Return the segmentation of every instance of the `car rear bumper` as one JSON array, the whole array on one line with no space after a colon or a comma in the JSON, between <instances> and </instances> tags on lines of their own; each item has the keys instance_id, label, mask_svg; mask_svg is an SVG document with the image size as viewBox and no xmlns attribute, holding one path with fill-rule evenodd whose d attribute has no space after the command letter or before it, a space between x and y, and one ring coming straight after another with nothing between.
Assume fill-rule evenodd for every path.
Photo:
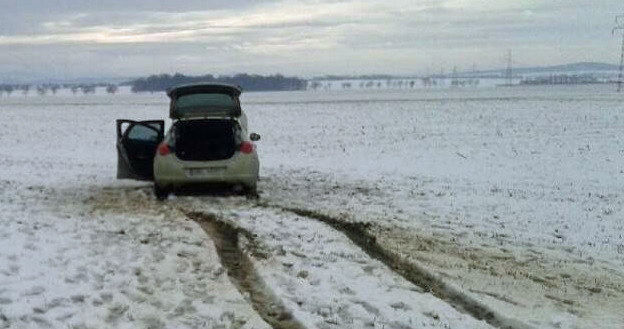
<instances>
[{"instance_id":1,"label":"car rear bumper","mask_svg":"<svg viewBox=\"0 0 624 329\"><path fill-rule=\"evenodd\" d=\"M172 154L165 156L156 156L154 163L154 175L155 183L163 187L174 187L212 183L225 184L240 184L248 186L255 186L258 179L259 169L259 163L257 154L242 154L238 153L228 160L199 162L193 161L181 161Z\"/></svg>"}]
</instances>

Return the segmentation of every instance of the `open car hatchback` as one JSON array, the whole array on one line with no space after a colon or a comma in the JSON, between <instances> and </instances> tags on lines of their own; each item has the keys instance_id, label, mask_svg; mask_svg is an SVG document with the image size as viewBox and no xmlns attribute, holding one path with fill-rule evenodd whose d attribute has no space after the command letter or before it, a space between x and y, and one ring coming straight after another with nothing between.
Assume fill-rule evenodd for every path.
<instances>
[{"instance_id":1,"label":"open car hatchback","mask_svg":"<svg viewBox=\"0 0 624 329\"><path fill-rule=\"evenodd\" d=\"M260 139L259 134L248 134L246 115L240 107L239 98L241 91L239 87L223 84L194 84L171 89L168 93L171 100L170 109L170 117L174 122L166 134L163 120L142 121L117 120L117 145L118 157L117 178L123 178L141 180L153 180L155 194L160 199L164 199L169 193L182 186L214 184L226 184L236 187L239 191L255 195L259 171L259 161L254 142Z\"/></svg>"}]
</instances>

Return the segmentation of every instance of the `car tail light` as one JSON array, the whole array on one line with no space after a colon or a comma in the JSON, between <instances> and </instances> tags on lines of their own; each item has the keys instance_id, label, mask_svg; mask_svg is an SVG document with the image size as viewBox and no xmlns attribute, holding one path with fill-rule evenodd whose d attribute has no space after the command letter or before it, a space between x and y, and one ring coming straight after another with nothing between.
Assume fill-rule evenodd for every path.
<instances>
[{"instance_id":1,"label":"car tail light","mask_svg":"<svg viewBox=\"0 0 624 329\"><path fill-rule=\"evenodd\" d=\"M171 152L170 148L168 144L163 142L163 143L160 144L158 148L158 154L162 156L165 156L171 153Z\"/></svg>"},{"instance_id":2,"label":"car tail light","mask_svg":"<svg viewBox=\"0 0 624 329\"><path fill-rule=\"evenodd\" d=\"M254 148L254 144L248 141L245 141L240 144L240 151L245 154L249 154L253 152Z\"/></svg>"}]
</instances>

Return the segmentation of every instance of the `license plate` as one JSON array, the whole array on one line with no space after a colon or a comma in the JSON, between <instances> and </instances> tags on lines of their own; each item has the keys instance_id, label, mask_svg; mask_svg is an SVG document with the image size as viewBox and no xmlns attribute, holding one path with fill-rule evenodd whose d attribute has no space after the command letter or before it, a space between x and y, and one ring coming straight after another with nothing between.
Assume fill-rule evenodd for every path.
<instances>
[{"instance_id":1,"label":"license plate","mask_svg":"<svg viewBox=\"0 0 624 329\"><path fill-rule=\"evenodd\" d=\"M190 168L186 170L188 176L194 177L198 177L210 175L219 172L223 171L228 167L207 167L203 168Z\"/></svg>"}]
</instances>

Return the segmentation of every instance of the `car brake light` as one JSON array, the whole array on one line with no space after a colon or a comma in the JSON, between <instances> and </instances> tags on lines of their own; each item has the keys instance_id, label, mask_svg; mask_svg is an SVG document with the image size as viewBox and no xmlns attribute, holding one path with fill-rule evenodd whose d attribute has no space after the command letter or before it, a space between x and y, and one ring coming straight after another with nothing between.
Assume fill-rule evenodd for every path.
<instances>
[{"instance_id":1,"label":"car brake light","mask_svg":"<svg viewBox=\"0 0 624 329\"><path fill-rule=\"evenodd\" d=\"M166 143L161 143L158 148L158 154L162 156L165 156L171 153L170 148L168 144Z\"/></svg>"},{"instance_id":2,"label":"car brake light","mask_svg":"<svg viewBox=\"0 0 624 329\"><path fill-rule=\"evenodd\" d=\"M245 154L249 154L253 152L254 148L254 144L248 141L245 141L241 143L240 147L240 151Z\"/></svg>"}]
</instances>

